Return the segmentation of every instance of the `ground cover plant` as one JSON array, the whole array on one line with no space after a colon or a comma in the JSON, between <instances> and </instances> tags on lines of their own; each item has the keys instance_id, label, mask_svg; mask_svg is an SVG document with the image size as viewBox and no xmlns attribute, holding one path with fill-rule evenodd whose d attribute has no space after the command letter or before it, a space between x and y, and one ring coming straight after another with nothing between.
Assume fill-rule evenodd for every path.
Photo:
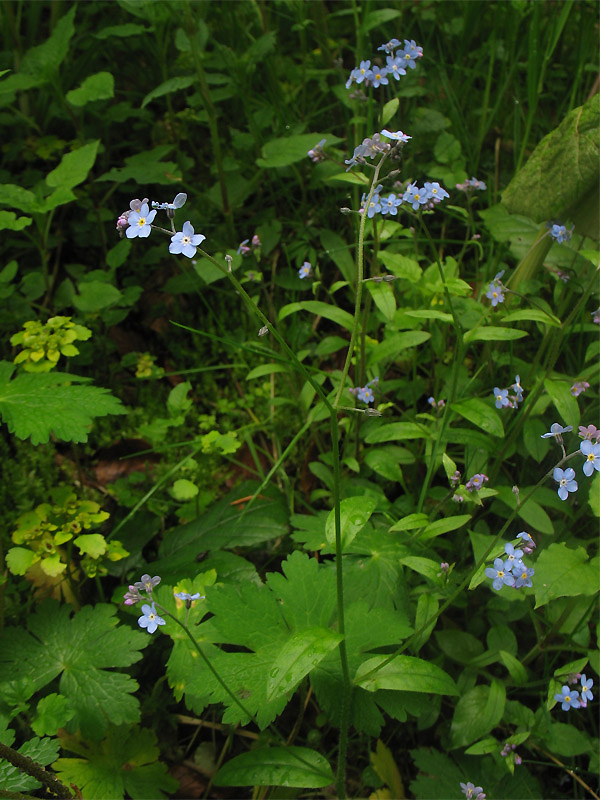
<instances>
[{"instance_id":1,"label":"ground cover plant","mask_svg":"<svg viewBox=\"0 0 600 800\"><path fill-rule=\"evenodd\" d=\"M600 514L599 326L599 118L596 5L591 2L231 2L18 2L2 6L0 216L2 526L0 532L0 797L157 798L161 797L598 798L598 522Z\"/></svg>"}]
</instances>

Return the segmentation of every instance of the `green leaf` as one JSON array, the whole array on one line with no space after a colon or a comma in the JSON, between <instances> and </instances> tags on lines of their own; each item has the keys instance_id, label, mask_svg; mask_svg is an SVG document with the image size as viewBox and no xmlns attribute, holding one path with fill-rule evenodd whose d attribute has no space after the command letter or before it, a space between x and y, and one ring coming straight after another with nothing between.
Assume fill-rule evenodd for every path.
<instances>
[{"instance_id":1,"label":"green leaf","mask_svg":"<svg viewBox=\"0 0 600 800\"><path fill-rule=\"evenodd\" d=\"M56 735L57 731L65 726L75 713L69 701L65 696L55 693L51 693L39 701L37 707L37 714L32 723L32 728L38 736L49 735Z\"/></svg>"},{"instance_id":2,"label":"green leaf","mask_svg":"<svg viewBox=\"0 0 600 800\"><path fill-rule=\"evenodd\" d=\"M542 740L547 748L552 752L564 756L571 757L597 751L597 739L593 743L588 736L573 725L558 722L550 723L549 730L545 735L541 736Z\"/></svg>"},{"instance_id":3,"label":"green leaf","mask_svg":"<svg viewBox=\"0 0 600 800\"><path fill-rule=\"evenodd\" d=\"M275 489L265 489L252 505L244 509L239 505L239 500L252 495L259 484L245 482L212 506L194 521L173 529L163 538L159 547L159 559L161 574L164 580L167 574L173 575L175 580L189 572L189 565L193 564L200 550L215 550L238 547L246 547L283 536L288 532L288 507L284 497Z\"/></svg>"},{"instance_id":4,"label":"green leaf","mask_svg":"<svg viewBox=\"0 0 600 800\"><path fill-rule=\"evenodd\" d=\"M63 441L86 442L94 418L111 414L126 414L126 410L117 399L105 389L88 385L84 386L70 385L75 382L82 383L90 379L59 373L35 374L21 374L11 381L14 365L0 361L0 413L10 432L22 440L30 437L33 444L42 444L48 442L51 433Z\"/></svg>"},{"instance_id":5,"label":"green leaf","mask_svg":"<svg viewBox=\"0 0 600 800\"><path fill-rule=\"evenodd\" d=\"M151 150L147 150L125 159L125 166L112 169L95 180L100 183L106 181L119 183L132 182L142 185L156 184L174 186L181 178L181 171L177 163L161 160L174 149L172 145L159 145Z\"/></svg>"},{"instance_id":6,"label":"green leaf","mask_svg":"<svg viewBox=\"0 0 600 800\"><path fill-rule=\"evenodd\" d=\"M525 503L518 504L517 498L510 487L506 486L498 486L496 490L498 498L512 510L516 509L519 517L529 526L533 529L541 533L554 534L554 527L551 519L542 506L530 497ZM529 493L529 487L521 487L521 492L524 497Z\"/></svg>"},{"instance_id":7,"label":"green leaf","mask_svg":"<svg viewBox=\"0 0 600 800\"><path fill-rule=\"evenodd\" d=\"M227 762L219 771L214 780L214 784L218 786L283 786L309 788L320 788L333 783L335 779L329 763L320 753L305 747L292 746L288 747L262 747L243 753Z\"/></svg>"},{"instance_id":8,"label":"green leaf","mask_svg":"<svg viewBox=\"0 0 600 800\"><path fill-rule=\"evenodd\" d=\"M0 230L8 230L19 231L30 225L32 221L32 219L28 217L17 217L14 212L6 211L0 211Z\"/></svg>"},{"instance_id":9,"label":"green leaf","mask_svg":"<svg viewBox=\"0 0 600 800\"><path fill-rule=\"evenodd\" d=\"M17 185L9 184L0 184L0 204L15 208L26 213L39 213L42 209L39 199L31 192Z\"/></svg>"},{"instance_id":10,"label":"green leaf","mask_svg":"<svg viewBox=\"0 0 600 800\"><path fill-rule=\"evenodd\" d=\"M150 29L141 25L133 23L124 23L126 24L105 27L96 33L93 33L94 38L101 40L107 39L114 36L117 37L127 37L140 34L150 33Z\"/></svg>"},{"instance_id":11,"label":"green leaf","mask_svg":"<svg viewBox=\"0 0 600 800\"><path fill-rule=\"evenodd\" d=\"M246 376L246 380L250 380L278 373L290 373L290 368L288 364L283 364L275 362L277 363L269 363L261 364L251 370Z\"/></svg>"},{"instance_id":12,"label":"green leaf","mask_svg":"<svg viewBox=\"0 0 600 800\"><path fill-rule=\"evenodd\" d=\"M21 792L41 788L42 784L35 778L22 772L15 766L4 759L0 759L0 787L7 792ZM17 750L21 755L26 756L44 767L54 763L57 759L59 744L56 739L34 737L26 742Z\"/></svg>"},{"instance_id":13,"label":"green leaf","mask_svg":"<svg viewBox=\"0 0 600 800\"><path fill-rule=\"evenodd\" d=\"M399 98L396 97L386 103L383 108L381 118L381 126L387 126L387 125L397 112L399 107Z\"/></svg>"},{"instance_id":14,"label":"green leaf","mask_svg":"<svg viewBox=\"0 0 600 800\"><path fill-rule=\"evenodd\" d=\"M592 479L589 491L589 504L593 514L597 517L600 517L600 473L596 472L592 478Z\"/></svg>"},{"instance_id":15,"label":"green leaf","mask_svg":"<svg viewBox=\"0 0 600 800\"><path fill-rule=\"evenodd\" d=\"M580 422L580 413L579 406L576 399L571 395L570 388L570 384L566 381L546 379L544 382L544 387L552 399L554 405L565 425L572 425L576 430Z\"/></svg>"},{"instance_id":16,"label":"green leaf","mask_svg":"<svg viewBox=\"0 0 600 800\"><path fill-rule=\"evenodd\" d=\"M589 659L585 657L567 663L554 670L553 676L560 679L564 676L565 680L570 673L579 673L584 671L588 663Z\"/></svg>"},{"instance_id":17,"label":"green leaf","mask_svg":"<svg viewBox=\"0 0 600 800\"><path fill-rule=\"evenodd\" d=\"M138 683L125 673L113 671L115 667L128 667L142 657L138 651L149 645L150 637L127 626L118 626L117 607L104 604L86 606L72 616L72 609L49 600L38 606L36 613L27 616L27 629L6 627L0 634L0 682L10 679L15 674L26 674L34 681L36 692L60 676L59 691L67 698L75 712L71 725L75 730L78 726L86 738L96 740L101 738L110 722L117 724L137 721L140 715L139 702L132 694L138 687Z\"/></svg>"},{"instance_id":18,"label":"green leaf","mask_svg":"<svg viewBox=\"0 0 600 800\"><path fill-rule=\"evenodd\" d=\"M330 320L351 331L354 325L354 318L350 313L333 305L319 301L304 301L291 303L284 306L280 309L278 317L281 321L291 314L301 311L307 311L313 314L318 315Z\"/></svg>"},{"instance_id":19,"label":"green leaf","mask_svg":"<svg viewBox=\"0 0 600 800\"><path fill-rule=\"evenodd\" d=\"M437 520L428 525L419 537L420 540L426 540L463 527L471 518L471 514L460 515L452 516Z\"/></svg>"},{"instance_id":20,"label":"green leaf","mask_svg":"<svg viewBox=\"0 0 600 800\"><path fill-rule=\"evenodd\" d=\"M419 631L428 620L435 616L439 609L439 600L432 594L427 592L420 595L415 616L415 630ZM413 638L411 645L413 652L418 652L429 639L437 623L437 619L434 619L429 625ZM437 570L439 573L439 564Z\"/></svg>"},{"instance_id":21,"label":"green leaf","mask_svg":"<svg viewBox=\"0 0 600 800\"><path fill-rule=\"evenodd\" d=\"M400 278L404 278L412 283L416 283L422 278L422 270L417 261L406 256L397 253L393 253L385 250L379 252L379 258L390 272Z\"/></svg>"},{"instance_id":22,"label":"green leaf","mask_svg":"<svg viewBox=\"0 0 600 800\"><path fill-rule=\"evenodd\" d=\"M159 752L154 731L127 726L111 726L102 742L81 741L75 737L60 734L62 750L78 753L83 758L59 758L53 766L60 780L66 785L76 785L86 800L105 800L109 798L120 800L126 796L139 800L152 797L160 800L177 789L177 781L168 774L165 765L157 761Z\"/></svg>"},{"instance_id":23,"label":"green leaf","mask_svg":"<svg viewBox=\"0 0 600 800\"><path fill-rule=\"evenodd\" d=\"M500 650L499 653L503 663L509 673L512 680L518 685L522 685L526 683L528 679L527 671L520 661L511 654L504 650Z\"/></svg>"},{"instance_id":24,"label":"green leaf","mask_svg":"<svg viewBox=\"0 0 600 800\"><path fill-rule=\"evenodd\" d=\"M426 514L420 512L410 514L404 517L394 524L389 530L394 531L412 530L426 527L430 521Z\"/></svg>"},{"instance_id":25,"label":"green leaf","mask_svg":"<svg viewBox=\"0 0 600 800\"><path fill-rule=\"evenodd\" d=\"M90 102L106 99L114 98L114 79L112 74L108 72L98 72L98 73L88 76L77 89L67 92L66 97L67 101L73 105L81 107Z\"/></svg>"},{"instance_id":26,"label":"green leaf","mask_svg":"<svg viewBox=\"0 0 600 800\"><path fill-rule=\"evenodd\" d=\"M496 410L483 400L479 398L471 398L467 400L452 403L451 408L473 424L490 434L500 438L504 436L504 431L502 421Z\"/></svg>"},{"instance_id":27,"label":"green leaf","mask_svg":"<svg viewBox=\"0 0 600 800\"><path fill-rule=\"evenodd\" d=\"M179 501L189 501L198 495L199 489L197 485L186 479L177 479L174 483L171 489L171 492L174 498Z\"/></svg>"},{"instance_id":28,"label":"green leaf","mask_svg":"<svg viewBox=\"0 0 600 800\"><path fill-rule=\"evenodd\" d=\"M373 299L377 307L381 312L387 321L392 321L396 310L396 303L394 293L392 287L387 283L375 283L369 280L366 284L367 288Z\"/></svg>"},{"instance_id":29,"label":"green leaf","mask_svg":"<svg viewBox=\"0 0 600 800\"><path fill-rule=\"evenodd\" d=\"M418 346L431 338L431 333L417 330L393 334L387 337L370 350L366 366L370 367L382 361L388 361L396 359L401 352L407 349Z\"/></svg>"},{"instance_id":30,"label":"green leaf","mask_svg":"<svg viewBox=\"0 0 600 800\"><path fill-rule=\"evenodd\" d=\"M87 554L96 559L101 557L106 551L108 546L105 538L100 534L84 534L75 538L73 542L80 550L82 554Z\"/></svg>"},{"instance_id":31,"label":"green leaf","mask_svg":"<svg viewBox=\"0 0 600 800\"><path fill-rule=\"evenodd\" d=\"M327 628L319 627L313 627L292 635L282 647L269 673L267 684L267 700L269 701L280 695L295 689L300 680L306 676L328 653L335 648L343 638L340 634Z\"/></svg>"},{"instance_id":32,"label":"green leaf","mask_svg":"<svg viewBox=\"0 0 600 800\"><path fill-rule=\"evenodd\" d=\"M365 441L370 444L391 441L396 441L412 439L427 439L432 438L432 434L426 426L410 422L396 422L398 423L385 424L373 429L366 437Z\"/></svg>"},{"instance_id":33,"label":"green leaf","mask_svg":"<svg viewBox=\"0 0 600 800\"><path fill-rule=\"evenodd\" d=\"M258 166L264 168L273 168L286 167L299 161L306 160L308 151L316 145L321 139L325 138L328 144L334 144L342 140L328 133L309 133L274 139L264 144L261 151L262 157L255 160Z\"/></svg>"},{"instance_id":34,"label":"green leaf","mask_svg":"<svg viewBox=\"0 0 600 800\"><path fill-rule=\"evenodd\" d=\"M95 162L98 148L101 140L95 140L63 156L60 163L56 168L46 175L46 183L51 187L59 187L63 189L71 189L84 181L87 177Z\"/></svg>"},{"instance_id":35,"label":"green leaf","mask_svg":"<svg viewBox=\"0 0 600 800\"><path fill-rule=\"evenodd\" d=\"M387 446L375 448L370 448L365 451L364 458L365 464L375 472L388 480L394 481L398 481L402 480L402 472L399 461L404 449L393 445L387 445Z\"/></svg>"},{"instance_id":36,"label":"green leaf","mask_svg":"<svg viewBox=\"0 0 600 800\"><path fill-rule=\"evenodd\" d=\"M504 683L493 678L491 686L476 686L468 691L461 697L456 706L451 726L451 733L452 747L464 747L480 739L496 727L502 719L505 702L505 692Z\"/></svg>"},{"instance_id":37,"label":"green leaf","mask_svg":"<svg viewBox=\"0 0 600 800\"><path fill-rule=\"evenodd\" d=\"M529 321L533 321L542 323L556 327L560 327L561 321L555 316L536 308L532 308L530 309L523 309L512 312L502 317L502 322Z\"/></svg>"},{"instance_id":38,"label":"green leaf","mask_svg":"<svg viewBox=\"0 0 600 800\"><path fill-rule=\"evenodd\" d=\"M512 328L492 326L478 327L466 332L463 337L464 344L475 341L510 341L519 339L528 335L527 332Z\"/></svg>"},{"instance_id":39,"label":"green leaf","mask_svg":"<svg viewBox=\"0 0 600 800\"><path fill-rule=\"evenodd\" d=\"M458 690L452 678L440 668L428 661L418 658L400 655L395 657L384 666L378 669L379 665L388 660L386 656L377 656L362 663L356 673L354 683L370 692L380 689L386 689L413 692L422 692L447 695L458 695Z\"/></svg>"},{"instance_id":40,"label":"green leaf","mask_svg":"<svg viewBox=\"0 0 600 800\"><path fill-rule=\"evenodd\" d=\"M596 93L586 104L570 111L557 128L545 137L537 146L525 165L514 177L503 193L502 201L511 213L522 214L532 218L539 223L555 218L565 219L571 217L574 209L590 191L596 193L598 182L598 158L600 146L600 97Z\"/></svg>"},{"instance_id":41,"label":"green leaf","mask_svg":"<svg viewBox=\"0 0 600 800\"><path fill-rule=\"evenodd\" d=\"M41 75L48 79L57 72L67 54L70 41L75 31L74 21L76 6L73 6L55 25L50 37L42 44L28 49L22 59L20 66L21 73L37 76Z\"/></svg>"},{"instance_id":42,"label":"green leaf","mask_svg":"<svg viewBox=\"0 0 600 800\"><path fill-rule=\"evenodd\" d=\"M358 496L342 500L340 504L340 514L342 549L345 550L354 539L360 530L365 526L377 505L377 500L371 497ZM335 512L333 508L329 513L326 524L326 539L331 544L335 544Z\"/></svg>"},{"instance_id":43,"label":"green leaf","mask_svg":"<svg viewBox=\"0 0 600 800\"><path fill-rule=\"evenodd\" d=\"M27 548L19 547L11 547L6 554L6 563L10 571L14 575L25 575L29 568L41 558L39 556Z\"/></svg>"},{"instance_id":44,"label":"green leaf","mask_svg":"<svg viewBox=\"0 0 600 800\"><path fill-rule=\"evenodd\" d=\"M569 549L565 542L551 544L540 553L535 564L536 578L534 585L537 608L557 597L569 597L583 595L591 596L597 593L600 588L598 570L589 561L585 549L581 547Z\"/></svg>"},{"instance_id":45,"label":"green leaf","mask_svg":"<svg viewBox=\"0 0 600 800\"><path fill-rule=\"evenodd\" d=\"M400 17L400 12L396 9L386 8L382 8L371 11L366 14L360 27L361 33L366 33L373 29Z\"/></svg>"},{"instance_id":46,"label":"green leaf","mask_svg":"<svg viewBox=\"0 0 600 800\"><path fill-rule=\"evenodd\" d=\"M114 305L124 298L119 290L110 283L106 283L103 281L81 281L78 286L79 294L73 295L73 304L76 308L85 313L94 313L110 306Z\"/></svg>"},{"instance_id":47,"label":"green leaf","mask_svg":"<svg viewBox=\"0 0 600 800\"><path fill-rule=\"evenodd\" d=\"M193 74L188 76L179 76L171 78L164 82L147 94L142 101L141 108L145 108L151 101L157 98L192 86L197 80Z\"/></svg>"}]
</instances>

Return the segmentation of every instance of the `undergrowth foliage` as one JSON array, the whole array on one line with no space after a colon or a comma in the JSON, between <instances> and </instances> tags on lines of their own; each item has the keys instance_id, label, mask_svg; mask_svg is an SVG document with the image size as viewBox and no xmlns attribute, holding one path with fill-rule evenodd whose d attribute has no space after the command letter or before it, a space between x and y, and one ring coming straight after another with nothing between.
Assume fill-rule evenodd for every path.
<instances>
[{"instance_id":1,"label":"undergrowth foliage","mask_svg":"<svg viewBox=\"0 0 600 800\"><path fill-rule=\"evenodd\" d=\"M30 453L10 466L15 498L5 517L0 550L0 795L119 798L262 796L468 798L597 797L598 760L594 686L599 672L597 523L600 517L598 167L600 107L592 82L591 4L462 3L448 4L199 4L120 0L108 5L6 4L0 104L14 135L2 148L0 219L6 250L0 281L5 358L0 363L0 410L6 454ZM460 35L466 67L455 59ZM552 115L542 99L552 87ZM29 135L17 146L22 119ZM194 757L202 778L185 766Z\"/></svg>"}]
</instances>

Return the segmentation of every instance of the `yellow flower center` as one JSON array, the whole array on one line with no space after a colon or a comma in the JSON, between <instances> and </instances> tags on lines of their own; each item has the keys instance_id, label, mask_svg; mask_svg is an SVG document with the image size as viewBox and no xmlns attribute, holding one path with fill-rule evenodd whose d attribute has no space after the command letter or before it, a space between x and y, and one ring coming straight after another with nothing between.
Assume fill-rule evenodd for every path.
<instances>
[{"instance_id":1,"label":"yellow flower center","mask_svg":"<svg viewBox=\"0 0 600 800\"><path fill-rule=\"evenodd\" d=\"M146 225L146 220L144 217L140 217L138 224L139 227L142 227Z\"/></svg>"}]
</instances>

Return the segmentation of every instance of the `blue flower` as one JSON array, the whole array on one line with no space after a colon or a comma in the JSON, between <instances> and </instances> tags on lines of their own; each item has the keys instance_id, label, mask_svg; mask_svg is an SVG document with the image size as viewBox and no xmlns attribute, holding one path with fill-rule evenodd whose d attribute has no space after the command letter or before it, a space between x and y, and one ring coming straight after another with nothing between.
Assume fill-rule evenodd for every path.
<instances>
[{"instance_id":1,"label":"blue flower","mask_svg":"<svg viewBox=\"0 0 600 800\"><path fill-rule=\"evenodd\" d=\"M516 395L517 402L523 402L523 390L520 384L520 376L517 374L515 377L515 383L510 387L515 391Z\"/></svg>"},{"instance_id":2,"label":"blue flower","mask_svg":"<svg viewBox=\"0 0 600 800\"><path fill-rule=\"evenodd\" d=\"M187 601L192 601L196 600L200 598L200 594L198 593L191 595L185 592L178 592L173 594L177 597L182 600Z\"/></svg>"},{"instance_id":3,"label":"blue flower","mask_svg":"<svg viewBox=\"0 0 600 800\"><path fill-rule=\"evenodd\" d=\"M578 483L574 480L575 476L575 472L571 467L563 471L562 469L558 467L554 469L553 475L554 479L559 485L558 494L561 500L566 500L569 493L575 493L578 489Z\"/></svg>"},{"instance_id":4,"label":"blue flower","mask_svg":"<svg viewBox=\"0 0 600 800\"><path fill-rule=\"evenodd\" d=\"M484 483L488 482L489 478L485 474L477 473L473 477L469 479L465 485L465 489L470 492L474 490L478 491L482 488Z\"/></svg>"},{"instance_id":5,"label":"blue flower","mask_svg":"<svg viewBox=\"0 0 600 800\"><path fill-rule=\"evenodd\" d=\"M370 60L360 61L360 67L355 68L354 72L356 73L355 81L359 84L365 80L369 80L371 78L372 72L370 68L371 63Z\"/></svg>"},{"instance_id":6,"label":"blue flower","mask_svg":"<svg viewBox=\"0 0 600 800\"><path fill-rule=\"evenodd\" d=\"M401 131L392 132L386 129L381 130L381 135L385 136L393 140L399 141L403 143L407 143L412 137L405 134Z\"/></svg>"},{"instance_id":7,"label":"blue flower","mask_svg":"<svg viewBox=\"0 0 600 800\"><path fill-rule=\"evenodd\" d=\"M439 182L425 182L424 187L426 194L427 192L428 199L431 199L435 202L439 202L444 199L449 197L448 192L440 186Z\"/></svg>"},{"instance_id":8,"label":"blue flower","mask_svg":"<svg viewBox=\"0 0 600 800\"><path fill-rule=\"evenodd\" d=\"M573 231L568 231L564 225L552 224L550 231L550 236L554 239L559 243L568 242L571 237Z\"/></svg>"},{"instance_id":9,"label":"blue flower","mask_svg":"<svg viewBox=\"0 0 600 800\"><path fill-rule=\"evenodd\" d=\"M400 80L400 75L406 75L406 71L403 60L399 56L388 55L386 59L386 68L389 74L393 76L396 80Z\"/></svg>"},{"instance_id":10,"label":"blue flower","mask_svg":"<svg viewBox=\"0 0 600 800\"><path fill-rule=\"evenodd\" d=\"M480 800L480 798L485 798L485 795L483 793L483 789L480 785L476 787L471 781L466 783L460 782L461 790L465 795L468 800Z\"/></svg>"},{"instance_id":11,"label":"blue flower","mask_svg":"<svg viewBox=\"0 0 600 800\"><path fill-rule=\"evenodd\" d=\"M382 208L380 201L380 197L378 193L374 193L372 197L368 207L367 208L367 217L371 218L377 213L381 212Z\"/></svg>"},{"instance_id":12,"label":"blue flower","mask_svg":"<svg viewBox=\"0 0 600 800\"><path fill-rule=\"evenodd\" d=\"M600 471L600 444L594 444L589 440L583 440L580 444L580 451L585 456L586 460L583 467L584 474L588 477L592 475L594 470Z\"/></svg>"},{"instance_id":13,"label":"blue flower","mask_svg":"<svg viewBox=\"0 0 600 800\"><path fill-rule=\"evenodd\" d=\"M194 229L189 220L183 224L183 231L175 234L171 239L171 243L169 247L170 254L182 254L189 258L193 258L196 252L197 247L207 238L201 234L195 234Z\"/></svg>"},{"instance_id":14,"label":"blue flower","mask_svg":"<svg viewBox=\"0 0 600 800\"><path fill-rule=\"evenodd\" d=\"M502 390L497 387L495 387L493 391L495 399L495 405L498 409L509 406L510 402L508 398L508 389L502 389Z\"/></svg>"},{"instance_id":15,"label":"blue flower","mask_svg":"<svg viewBox=\"0 0 600 800\"><path fill-rule=\"evenodd\" d=\"M160 576L155 576L151 578L149 574L143 574L140 581L134 583L135 589L140 590L144 590L149 593L161 582Z\"/></svg>"},{"instance_id":16,"label":"blue flower","mask_svg":"<svg viewBox=\"0 0 600 800\"><path fill-rule=\"evenodd\" d=\"M516 563L513 569L513 574L516 578L515 587L518 589L524 586L527 587L532 587L531 577L535 574L534 568L529 568L524 566L523 562L519 562L518 569Z\"/></svg>"},{"instance_id":17,"label":"blue flower","mask_svg":"<svg viewBox=\"0 0 600 800\"><path fill-rule=\"evenodd\" d=\"M550 428L550 432L541 435L541 438L546 438L555 437L557 441L562 442L561 434L572 431L574 426L568 426L564 427L557 423L553 423Z\"/></svg>"},{"instance_id":18,"label":"blue flower","mask_svg":"<svg viewBox=\"0 0 600 800\"><path fill-rule=\"evenodd\" d=\"M300 269L298 273L300 278L304 279L310 276L312 270L312 266L309 261L305 261Z\"/></svg>"},{"instance_id":19,"label":"blue flower","mask_svg":"<svg viewBox=\"0 0 600 800\"><path fill-rule=\"evenodd\" d=\"M428 199L426 193L423 189L418 188L416 184L410 184L407 188L402 198L404 202L411 204L413 210L417 210L422 205L426 203Z\"/></svg>"},{"instance_id":20,"label":"blue flower","mask_svg":"<svg viewBox=\"0 0 600 800\"><path fill-rule=\"evenodd\" d=\"M581 678L581 705L587 705L587 701L593 701L593 694L590 690L593 685L593 681L591 678L586 680L586 675L582 673Z\"/></svg>"},{"instance_id":21,"label":"blue flower","mask_svg":"<svg viewBox=\"0 0 600 800\"><path fill-rule=\"evenodd\" d=\"M562 710L566 711L570 709L571 707L577 709L580 707L580 701L578 700L579 692L577 691L572 691L569 686L563 684L561 694L555 694L554 699L558 702L562 702Z\"/></svg>"},{"instance_id":22,"label":"blue flower","mask_svg":"<svg viewBox=\"0 0 600 800\"><path fill-rule=\"evenodd\" d=\"M519 549L515 550L512 543L505 543L505 552L507 556L507 559L504 566L510 566L511 571L514 573L514 569L513 568L515 564L519 564L521 559L523 555L523 550Z\"/></svg>"},{"instance_id":23,"label":"blue flower","mask_svg":"<svg viewBox=\"0 0 600 800\"><path fill-rule=\"evenodd\" d=\"M581 393L585 392L589 387L590 389L590 384L586 381L575 381L571 388L570 392L573 397L578 397Z\"/></svg>"},{"instance_id":24,"label":"blue flower","mask_svg":"<svg viewBox=\"0 0 600 800\"><path fill-rule=\"evenodd\" d=\"M153 209L164 210L170 209L171 210L175 210L180 208L184 205L187 200L187 193L178 193L175 197L172 203L160 203L153 201L152 206Z\"/></svg>"},{"instance_id":25,"label":"blue flower","mask_svg":"<svg viewBox=\"0 0 600 800\"><path fill-rule=\"evenodd\" d=\"M500 303L504 301L504 296L502 293L502 287L492 281L489 285L488 291L486 297L491 300L492 307L496 307Z\"/></svg>"},{"instance_id":26,"label":"blue flower","mask_svg":"<svg viewBox=\"0 0 600 800\"><path fill-rule=\"evenodd\" d=\"M412 41L404 40L404 48L397 53L397 57L401 58L405 65L412 69L416 68L416 59L420 57L422 53L413 40Z\"/></svg>"},{"instance_id":27,"label":"blue flower","mask_svg":"<svg viewBox=\"0 0 600 800\"><path fill-rule=\"evenodd\" d=\"M388 85L389 81L388 82L387 76L388 70L384 67L380 68L375 66L371 72L370 79L374 88L378 88L380 85Z\"/></svg>"},{"instance_id":28,"label":"blue flower","mask_svg":"<svg viewBox=\"0 0 600 800\"><path fill-rule=\"evenodd\" d=\"M398 212L398 206L400 206L402 202L402 198L396 196L395 194L391 193L387 198L383 198L380 200L381 210L382 215L390 214L395 216Z\"/></svg>"},{"instance_id":29,"label":"blue flower","mask_svg":"<svg viewBox=\"0 0 600 800\"><path fill-rule=\"evenodd\" d=\"M387 53L392 53L395 48L400 47L401 44L399 40L394 38L388 42L383 44L376 49L379 51L384 51Z\"/></svg>"},{"instance_id":30,"label":"blue flower","mask_svg":"<svg viewBox=\"0 0 600 800\"><path fill-rule=\"evenodd\" d=\"M129 226L126 231L126 236L131 239L136 237L147 238L151 232L151 225L157 212L155 210L149 211L148 203L143 203L138 211L132 210L129 212L128 219Z\"/></svg>"},{"instance_id":31,"label":"blue flower","mask_svg":"<svg viewBox=\"0 0 600 800\"><path fill-rule=\"evenodd\" d=\"M166 623L164 619L157 615L154 603L150 605L146 604L142 606L143 615L138 620L138 625L143 628L146 628L149 634L154 633L159 625L165 625Z\"/></svg>"},{"instance_id":32,"label":"blue flower","mask_svg":"<svg viewBox=\"0 0 600 800\"><path fill-rule=\"evenodd\" d=\"M489 567L485 569L485 575L493 580L493 588L496 590L500 590L503 585L514 586L515 580L511 573L509 568L507 568L501 558L496 558L494 561L494 568Z\"/></svg>"},{"instance_id":33,"label":"blue flower","mask_svg":"<svg viewBox=\"0 0 600 800\"><path fill-rule=\"evenodd\" d=\"M367 386L362 387L358 390L357 397L358 399L367 404L374 402L374 396L373 392L371 388Z\"/></svg>"}]
</instances>

